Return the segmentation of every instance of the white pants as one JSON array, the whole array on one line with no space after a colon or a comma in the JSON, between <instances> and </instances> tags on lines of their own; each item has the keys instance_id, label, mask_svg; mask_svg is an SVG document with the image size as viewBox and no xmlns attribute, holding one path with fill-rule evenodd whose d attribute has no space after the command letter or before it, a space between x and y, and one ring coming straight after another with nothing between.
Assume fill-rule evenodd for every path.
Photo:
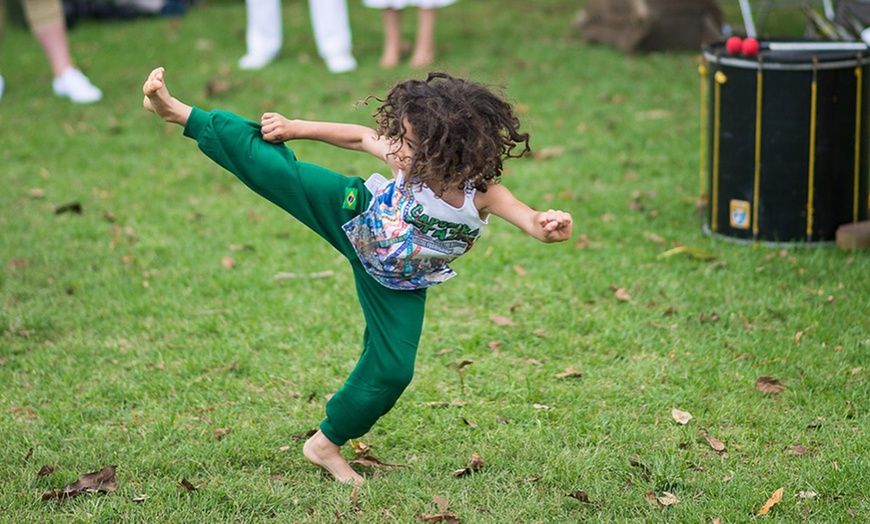
<instances>
[{"instance_id":1,"label":"white pants","mask_svg":"<svg viewBox=\"0 0 870 524\"><path fill-rule=\"evenodd\" d=\"M346 0L309 0L312 26L319 55L326 59L337 56L350 56L352 47L350 26ZM246 42L248 54L260 56L275 56L282 46L281 0L246 0L247 12Z\"/></svg>"}]
</instances>

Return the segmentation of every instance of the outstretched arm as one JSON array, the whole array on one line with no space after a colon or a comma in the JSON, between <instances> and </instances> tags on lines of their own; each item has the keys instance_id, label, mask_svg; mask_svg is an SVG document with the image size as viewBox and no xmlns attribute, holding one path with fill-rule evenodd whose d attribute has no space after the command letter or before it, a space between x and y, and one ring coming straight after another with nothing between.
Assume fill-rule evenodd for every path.
<instances>
[{"instance_id":1,"label":"outstretched arm","mask_svg":"<svg viewBox=\"0 0 870 524\"><path fill-rule=\"evenodd\" d=\"M281 143L298 139L306 139L324 142L339 147L351 150L366 152L386 162L388 161L387 156L390 151L390 142L372 129L361 125L341 123L310 121L295 119L291 120L277 113L265 113L261 120L262 128L261 132L264 140L274 143Z\"/></svg>"},{"instance_id":2,"label":"outstretched arm","mask_svg":"<svg viewBox=\"0 0 870 524\"><path fill-rule=\"evenodd\" d=\"M515 197L507 188L500 184L491 184L485 193L478 193L475 203L480 213L491 213L507 221L541 242L549 243L565 241L571 237L573 220L569 213L557 210L535 211Z\"/></svg>"}]
</instances>

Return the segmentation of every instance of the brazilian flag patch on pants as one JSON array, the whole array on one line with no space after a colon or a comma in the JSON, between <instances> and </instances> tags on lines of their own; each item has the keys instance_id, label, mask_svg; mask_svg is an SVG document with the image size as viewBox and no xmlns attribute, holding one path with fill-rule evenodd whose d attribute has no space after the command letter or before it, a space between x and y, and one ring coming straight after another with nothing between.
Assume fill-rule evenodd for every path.
<instances>
[{"instance_id":1,"label":"brazilian flag patch on pants","mask_svg":"<svg viewBox=\"0 0 870 524\"><path fill-rule=\"evenodd\" d=\"M343 209L353 210L357 210L358 194L358 188L349 187L345 189L345 193L343 205Z\"/></svg>"}]
</instances>

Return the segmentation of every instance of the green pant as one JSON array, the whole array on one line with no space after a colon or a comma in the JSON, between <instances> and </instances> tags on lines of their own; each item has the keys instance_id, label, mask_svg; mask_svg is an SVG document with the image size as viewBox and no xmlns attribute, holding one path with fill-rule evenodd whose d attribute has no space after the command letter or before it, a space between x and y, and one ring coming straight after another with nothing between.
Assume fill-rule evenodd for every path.
<instances>
[{"instance_id":1,"label":"green pant","mask_svg":"<svg viewBox=\"0 0 870 524\"><path fill-rule=\"evenodd\" d=\"M293 152L285 146L268 143L261 138L259 124L223 111L206 112L194 107L183 134L196 140L201 150L218 164L234 174L254 191L288 212L326 240L350 261L354 275L358 297L366 321L362 354L355 368L343 386L326 404L326 417L319 426L328 439L338 445L366 434L376 421L390 410L412 379L416 354L422 328L426 295L425 290L407 291L391 290L378 283L366 273L341 226L366 209L372 196L359 177L347 177L313 164L297 161Z\"/></svg>"}]
</instances>

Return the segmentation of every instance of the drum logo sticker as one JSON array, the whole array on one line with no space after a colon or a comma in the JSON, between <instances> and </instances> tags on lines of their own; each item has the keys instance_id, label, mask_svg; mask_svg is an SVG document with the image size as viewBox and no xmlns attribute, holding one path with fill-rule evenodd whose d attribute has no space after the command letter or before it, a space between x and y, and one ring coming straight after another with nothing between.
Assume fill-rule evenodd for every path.
<instances>
[{"instance_id":1,"label":"drum logo sticker","mask_svg":"<svg viewBox=\"0 0 870 524\"><path fill-rule=\"evenodd\" d=\"M729 217L730 221L730 227L738 229L749 229L750 225L750 203L742 200L731 200Z\"/></svg>"}]
</instances>

